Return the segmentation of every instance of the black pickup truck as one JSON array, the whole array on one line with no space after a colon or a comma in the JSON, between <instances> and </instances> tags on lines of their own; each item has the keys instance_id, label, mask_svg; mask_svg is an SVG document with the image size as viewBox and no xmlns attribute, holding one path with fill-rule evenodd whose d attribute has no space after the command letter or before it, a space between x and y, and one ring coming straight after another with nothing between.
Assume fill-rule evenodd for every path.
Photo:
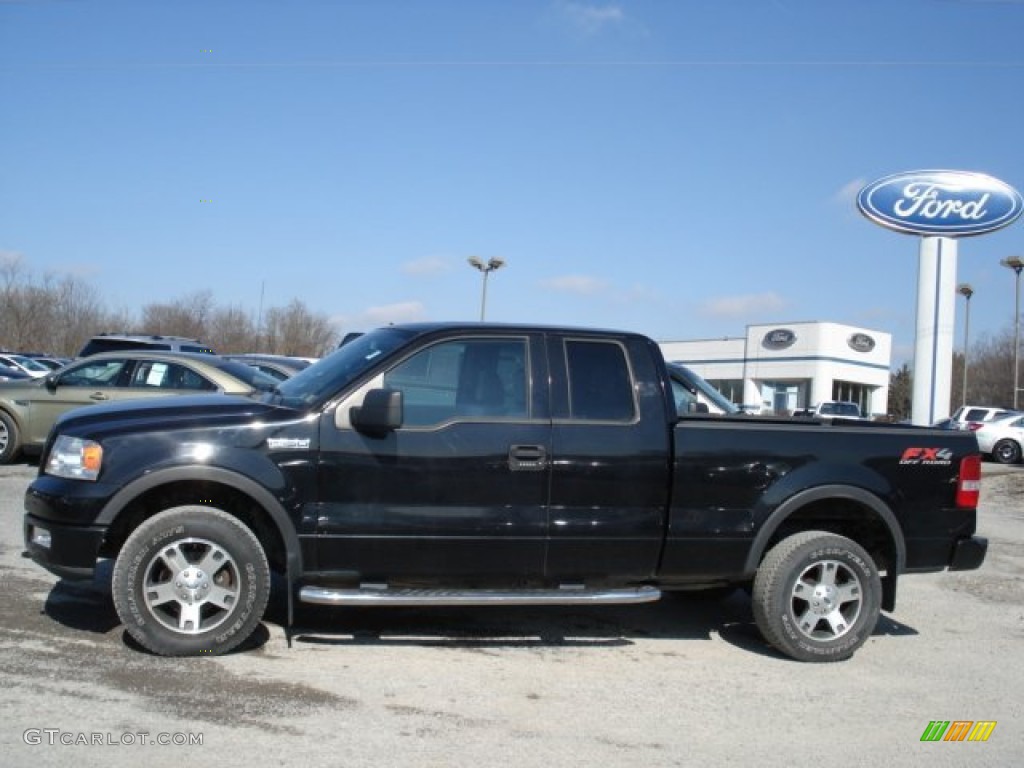
<instances>
[{"instance_id":1,"label":"black pickup truck","mask_svg":"<svg viewBox=\"0 0 1024 768\"><path fill-rule=\"evenodd\" d=\"M26 492L25 542L34 561L64 578L92 578L99 558L113 558L112 598L128 632L147 649L162 655L222 654L241 643L259 623L267 604L273 570L285 576L290 624L297 601L330 605L591 604L651 601L670 590L749 586L755 620L769 643L799 661L848 659L871 634L881 610L893 610L900 573L979 568L988 543L975 535L981 459L971 433L835 420L787 420L700 413L690 372L666 364L655 342L633 333L548 327L474 324L419 324L389 327L361 335L260 399L208 395L91 406L68 413L55 425L41 456L39 474Z\"/></svg>"}]
</instances>

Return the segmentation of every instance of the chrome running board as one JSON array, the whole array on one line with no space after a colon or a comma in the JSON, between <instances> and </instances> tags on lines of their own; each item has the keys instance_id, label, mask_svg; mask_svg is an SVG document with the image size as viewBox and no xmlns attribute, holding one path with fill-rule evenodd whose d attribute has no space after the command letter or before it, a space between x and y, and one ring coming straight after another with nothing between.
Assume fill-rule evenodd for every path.
<instances>
[{"instance_id":1,"label":"chrome running board","mask_svg":"<svg viewBox=\"0 0 1024 768\"><path fill-rule=\"evenodd\" d=\"M359 588L341 589L307 585L299 591L300 602L323 605L348 606L467 606L490 605L541 605L546 604L577 605L628 604L652 602L661 598L661 590L650 586L619 589L588 589L576 586L551 589L496 590L474 590L389 588L384 585L365 585Z\"/></svg>"}]
</instances>

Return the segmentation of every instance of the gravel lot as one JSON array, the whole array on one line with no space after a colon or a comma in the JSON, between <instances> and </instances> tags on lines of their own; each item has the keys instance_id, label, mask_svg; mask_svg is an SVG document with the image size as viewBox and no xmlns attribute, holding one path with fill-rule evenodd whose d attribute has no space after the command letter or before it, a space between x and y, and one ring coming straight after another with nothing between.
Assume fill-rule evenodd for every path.
<instances>
[{"instance_id":1,"label":"gravel lot","mask_svg":"<svg viewBox=\"0 0 1024 768\"><path fill-rule=\"evenodd\" d=\"M304 610L291 640L271 614L244 651L222 658L175 660L152 657L131 646L114 613L107 583L62 583L21 556L22 495L36 468L22 464L0 468L0 682L0 763L6 766L177 766L198 761L222 765L385 766L611 766L1023 765L1024 750L1024 470L985 465L980 532L990 537L989 559L979 572L909 576L901 581L896 614L884 616L871 640L848 662L829 665L798 664L780 656L762 642L753 624L749 600L741 593L722 601L677 596L649 605L602 608L374 609ZM998 723L987 743L920 742L931 720L994 720Z\"/></svg>"}]
</instances>

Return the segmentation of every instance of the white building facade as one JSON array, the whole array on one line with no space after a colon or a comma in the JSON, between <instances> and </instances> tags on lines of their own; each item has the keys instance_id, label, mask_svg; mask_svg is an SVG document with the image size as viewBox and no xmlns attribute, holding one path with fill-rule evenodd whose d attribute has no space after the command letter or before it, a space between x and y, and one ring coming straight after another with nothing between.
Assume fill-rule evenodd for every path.
<instances>
[{"instance_id":1,"label":"white building facade","mask_svg":"<svg viewBox=\"0 0 1024 768\"><path fill-rule=\"evenodd\" d=\"M794 322L746 326L746 336L707 340L658 342L666 360L684 363L734 402L761 413L785 414L829 400L842 400L857 402L866 415L879 416L887 413L891 358L891 334L832 322Z\"/></svg>"}]
</instances>

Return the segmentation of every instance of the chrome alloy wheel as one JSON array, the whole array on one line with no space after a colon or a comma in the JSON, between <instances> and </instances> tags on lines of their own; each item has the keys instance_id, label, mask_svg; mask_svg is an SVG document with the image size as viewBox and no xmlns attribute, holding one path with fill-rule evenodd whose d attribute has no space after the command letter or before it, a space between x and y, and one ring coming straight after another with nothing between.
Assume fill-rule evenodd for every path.
<instances>
[{"instance_id":1,"label":"chrome alloy wheel","mask_svg":"<svg viewBox=\"0 0 1024 768\"><path fill-rule=\"evenodd\" d=\"M843 636L854 626L860 614L863 603L863 587L856 573L843 563L835 560L823 560L814 563L804 570L794 584L791 594L789 610L797 628L806 637L820 641L833 640Z\"/></svg>"},{"instance_id":2,"label":"chrome alloy wheel","mask_svg":"<svg viewBox=\"0 0 1024 768\"><path fill-rule=\"evenodd\" d=\"M190 635L208 631L227 621L239 603L241 576L238 566L227 551L210 541L198 538L184 538L161 547L146 566L142 594L146 609L159 623L176 632Z\"/></svg>"}]
</instances>

